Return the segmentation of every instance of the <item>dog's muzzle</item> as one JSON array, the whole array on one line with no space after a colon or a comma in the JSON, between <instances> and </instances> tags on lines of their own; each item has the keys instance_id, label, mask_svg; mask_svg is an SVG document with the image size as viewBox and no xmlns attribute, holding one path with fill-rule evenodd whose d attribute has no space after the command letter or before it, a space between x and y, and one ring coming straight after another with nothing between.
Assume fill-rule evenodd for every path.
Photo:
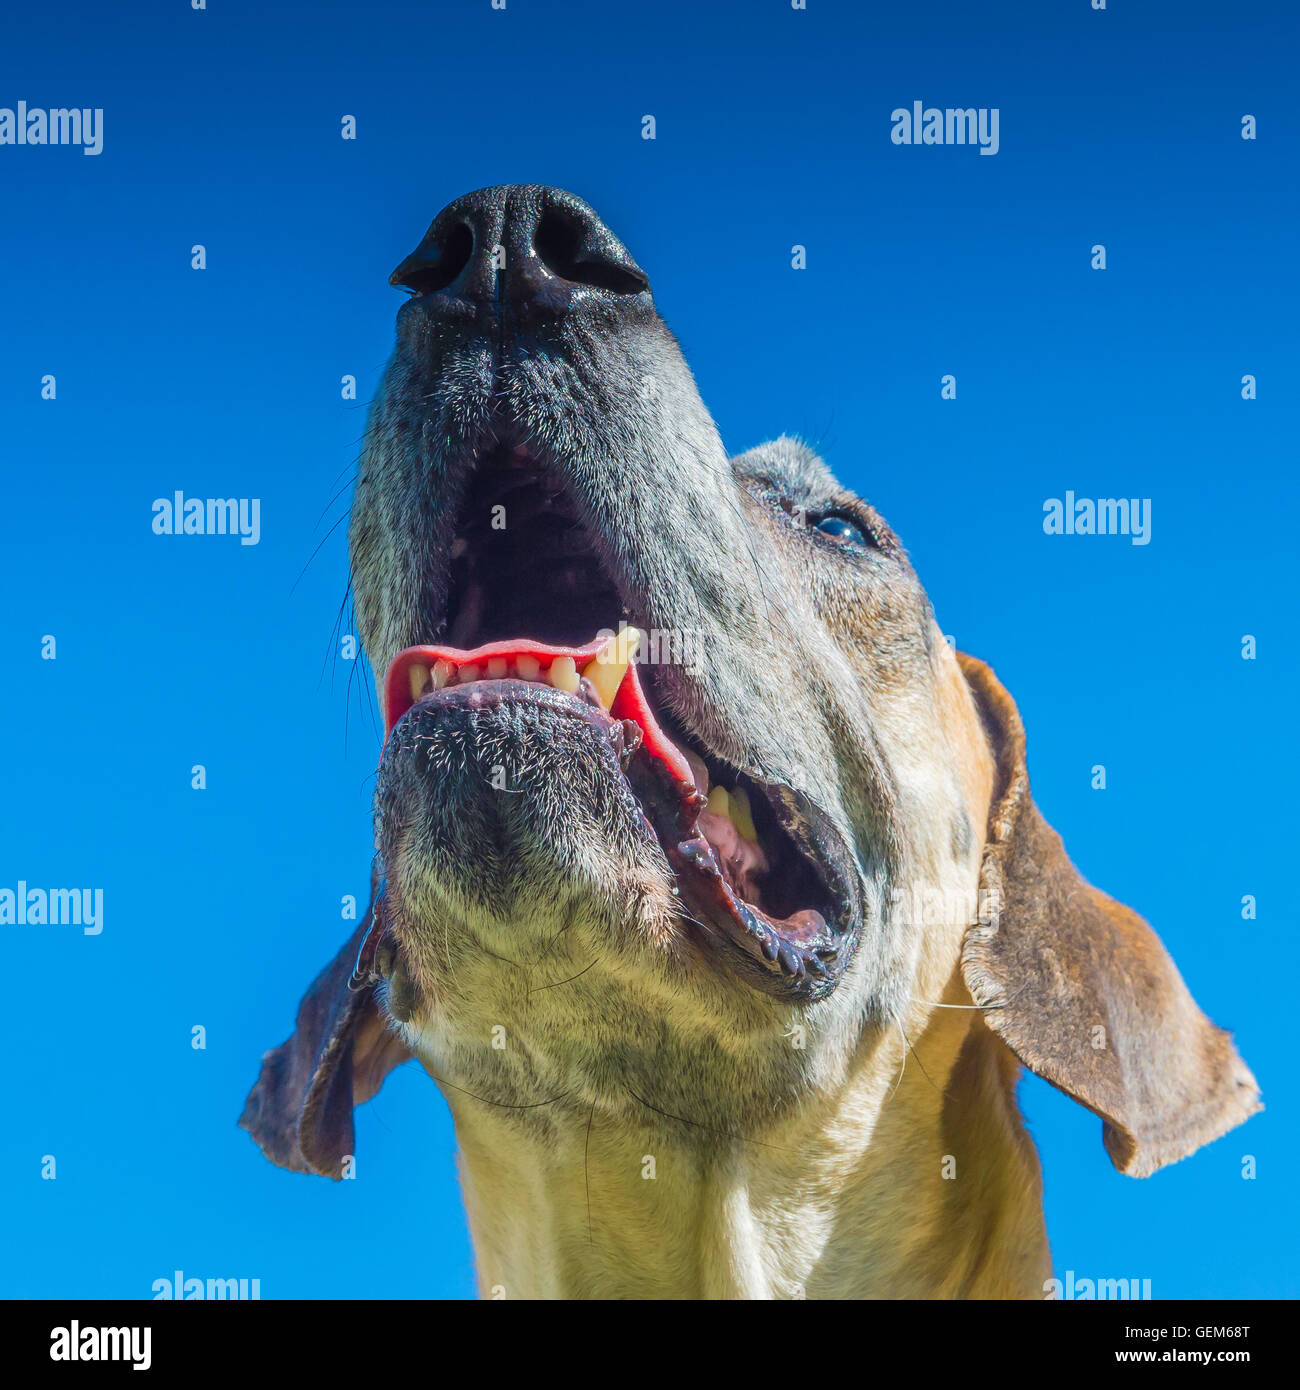
<instances>
[{"instance_id":1,"label":"dog's muzzle","mask_svg":"<svg viewBox=\"0 0 1300 1390\"><path fill-rule=\"evenodd\" d=\"M672 573L675 553L710 544L704 534L669 544L646 517L674 472L651 478L636 453L661 460L693 426L664 417L665 383L645 367L663 363L693 383L654 307L646 275L594 212L574 196L546 187L504 187L472 193L446 207L391 279L414 294L399 318L399 363L375 412L390 450L404 448L399 497L371 505L359 528L366 540L383 514L386 572L375 585L383 629L400 639L366 643L383 667L387 746L380 775L379 814L426 823L425 852L445 876L451 863L527 853L548 823L515 805L492 809L492 794L550 800L554 789L537 781L557 745L582 776L617 780L609 817L632 816L657 843L681 909L679 931L759 987L792 998L817 998L834 986L857 940L861 901L859 874L844 837L809 797L721 757L702 734L712 723L705 686L691 664L710 661L710 633L680 628L669 607L674 582L694 603L696 591ZM734 726L765 718L758 709L726 711ZM465 808L454 820L442 816L438 796ZM509 757L525 771L493 784ZM685 467L679 485L696 486Z\"/></svg>"}]
</instances>

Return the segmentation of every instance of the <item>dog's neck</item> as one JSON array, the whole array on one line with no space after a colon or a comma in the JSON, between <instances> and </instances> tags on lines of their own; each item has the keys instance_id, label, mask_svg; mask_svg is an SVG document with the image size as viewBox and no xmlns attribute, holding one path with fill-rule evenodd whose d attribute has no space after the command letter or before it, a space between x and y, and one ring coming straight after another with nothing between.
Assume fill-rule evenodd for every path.
<instances>
[{"instance_id":1,"label":"dog's neck","mask_svg":"<svg viewBox=\"0 0 1300 1390\"><path fill-rule=\"evenodd\" d=\"M605 1126L594 1112L550 1133L546 1143L522 1143L510 1119L453 1095L466 1201L483 1295L490 1298L760 1298L1041 1297L1050 1272L1037 1158L1018 1118L1013 1095L1016 1063L974 1013L958 1007L934 1010L927 1028L906 1046L897 1029L882 1033L836 1093L817 1098L759 1140L736 1141L669 1125L658 1139Z\"/></svg>"}]
</instances>

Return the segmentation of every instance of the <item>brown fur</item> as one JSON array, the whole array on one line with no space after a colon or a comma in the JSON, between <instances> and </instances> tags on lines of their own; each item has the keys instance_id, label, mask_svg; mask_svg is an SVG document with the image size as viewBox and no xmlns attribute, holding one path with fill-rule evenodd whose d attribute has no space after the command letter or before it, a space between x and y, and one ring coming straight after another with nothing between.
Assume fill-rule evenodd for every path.
<instances>
[{"instance_id":1,"label":"brown fur","mask_svg":"<svg viewBox=\"0 0 1300 1390\"><path fill-rule=\"evenodd\" d=\"M1203 1017L1149 926L1082 881L1030 799L1023 730L1011 698L982 663L949 650L898 538L801 443L784 438L729 460L682 356L626 248L573 196L534 186L482 190L446 208L400 273L416 292L399 313L397 346L372 412L350 534L360 632L379 675L401 648L432 641L451 620L452 548L484 460L518 448L556 480L612 588L592 591L641 627L704 633L708 661L655 669L653 696L706 751L804 828L842 880L833 964L817 976L770 970L682 909L670 864L598 724L559 697L500 704L452 722L442 697L426 700L393 732L376 792L376 845L388 879L369 920L311 986L289 1041L268 1054L241 1121L275 1163L339 1179L353 1148L352 1110L413 1054L442 1086L456 1123L482 1286L514 1296L809 1297L1041 1297L1050 1270L1037 1159L1014 1105L1019 1062L1101 1116L1112 1162L1135 1177L1187 1155L1260 1108L1254 1081L1225 1034ZM928 921L899 903L926 891L963 904ZM846 545L809 520L830 515L858 528ZM485 772L499 763L516 777L504 802ZM558 235L572 253L544 260Z\"/></svg>"}]
</instances>

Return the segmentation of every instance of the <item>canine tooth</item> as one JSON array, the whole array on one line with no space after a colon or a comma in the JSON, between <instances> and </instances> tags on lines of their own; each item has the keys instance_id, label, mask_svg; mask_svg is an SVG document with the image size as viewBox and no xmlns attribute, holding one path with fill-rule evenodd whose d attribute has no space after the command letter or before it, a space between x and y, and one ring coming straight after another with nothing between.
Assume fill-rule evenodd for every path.
<instances>
[{"instance_id":1,"label":"canine tooth","mask_svg":"<svg viewBox=\"0 0 1300 1390\"><path fill-rule=\"evenodd\" d=\"M529 655L521 655L516 660L516 666L519 676L526 681L537 681L540 671L540 662L536 657Z\"/></svg>"},{"instance_id":2,"label":"canine tooth","mask_svg":"<svg viewBox=\"0 0 1300 1390\"><path fill-rule=\"evenodd\" d=\"M418 700L430 683L430 670L422 665L413 664L408 671L412 700Z\"/></svg>"},{"instance_id":3,"label":"canine tooth","mask_svg":"<svg viewBox=\"0 0 1300 1390\"><path fill-rule=\"evenodd\" d=\"M639 629L630 625L623 628L619 636L622 652L626 657L629 663L636 659L644 633Z\"/></svg>"},{"instance_id":4,"label":"canine tooth","mask_svg":"<svg viewBox=\"0 0 1300 1390\"><path fill-rule=\"evenodd\" d=\"M580 685L580 681L574 660L569 657L558 657L552 663L548 677L549 685L570 694L576 694Z\"/></svg>"},{"instance_id":5,"label":"canine tooth","mask_svg":"<svg viewBox=\"0 0 1300 1390\"><path fill-rule=\"evenodd\" d=\"M487 673L490 678L499 679L505 676L508 664L504 657L494 657L489 659L487 666Z\"/></svg>"},{"instance_id":6,"label":"canine tooth","mask_svg":"<svg viewBox=\"0 0 1300 1390\"><path fill-rule=\"evenodd\" d=\"M608 710L612 704L614 697L627 669L626 663L603 663L598 660L594 660L588 664L583 673L590 681L603 707Z\"/></svg>"},{"instance_id":7,"label":"canine tooth","mask_svg":"<svg viewBox=\"0 0 1300 1390\"><path fill-rule=\"evenodd\" d=\"M705 811L731 819L730 800L727 790L720 786L714 786L709 792Z\"/></svg>"},{"instance_id":8,"label":"canine tooth","mask_svg":"<svg viewBox=\"0 0 1300 1390\"><path fill-rule=\"evenodd\" d=\"M479 668L477 664L471 663L459 668L459 677L461 683L470 683L479 679Z\"/></svg>"},{"instance_id":9,"label":"canine tooth","mask_svg":"<svg viewBox=\"0 0 1300 1390\"><path fill-rule=\"evenodd\" d=\"M449 682L455 671L450 662L439 659L434 665L431 672L433 688L442 690Z\"/></svg>"},{"instance_id":10,"label":"canine tooth","mask_svg":"<svg viewBox=\"0 0 1300 1390\"><path fill-rule=\"evenodd\" d=\"M591 682L603 706L609 709L631 663L642 636L640 630L629 626L612 636L600 652L586 667L583 673Z\"/></svg>"},{"instance_id":11,"label":"canine tooth","mask_svg":"<svg viewBox=\"0 0 1300 1390\"><path fill-rule=\"evenodd\" d=\"M730 811L733 822L743 838L752 842L757 842L757 833L753 822L751 804L748 796L742 787L737 787L730 794Z\"/></svg>"}]
</instances>

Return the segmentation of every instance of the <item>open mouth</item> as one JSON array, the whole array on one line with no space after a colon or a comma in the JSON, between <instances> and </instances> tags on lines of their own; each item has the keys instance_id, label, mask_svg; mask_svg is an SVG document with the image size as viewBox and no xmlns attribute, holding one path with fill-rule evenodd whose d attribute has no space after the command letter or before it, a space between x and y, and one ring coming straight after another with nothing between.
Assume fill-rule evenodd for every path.
<instances>
[{"instance_id":1,"label":"open mouth","mask_svg":"<svg viewBox=\"0 0 1300 1390\"><path fill-rule=\"evenodd\" d=\"M451 580L446 612L435 628L450 640L405 648L394 657L385 676L385 736L407 716L508 701L575 701L586 717L607 726L626 779L675 876L685 929L707 949L725 942L728 957L756 986L805 1000L822 996L834 986L857 939L859 904L856 874L840 837L827 818L800 793L725 763L653 697L656 666L646 660L646 636L633 626L608 627L610 616L629 609L558 480L521 448L499 454L475 474L451 550ZM578 623L598 635L577 645L571 640ZM504 514L509 527L493 530Z\"/></svg>"}]
</instances>

